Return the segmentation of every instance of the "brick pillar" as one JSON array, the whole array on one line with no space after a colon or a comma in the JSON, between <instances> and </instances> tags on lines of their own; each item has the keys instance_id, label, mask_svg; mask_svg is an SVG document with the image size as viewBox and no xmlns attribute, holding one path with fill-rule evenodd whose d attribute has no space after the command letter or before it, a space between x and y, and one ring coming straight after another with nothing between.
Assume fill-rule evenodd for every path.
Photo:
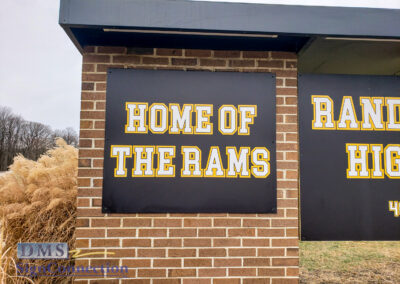
<instances>
[{"instance_id":1,"label":"brick pillar","mask_svg":"<svg viewBox=\"0 0 400 284\"><path fill-rule=\"evenodd\" d=\"M230 283L298 283L299 266L298 243L298 128L297 101L297 56L293 53L280 52L196 50L111 47L86 47L83 57L81 114L80 127L79 174L78 180L79 188L76 247L85 251L101 251L116 252L113 256L104 257L94 256L77 260L78 265L100 265L107 262L112 265L125 265L129 267L129 279L115 280L115 283L212 283L219 284ZM148 69L156 69L249 72L272 72L276 74L277 114L277 191L278 205L277 214L101 214L105 110L106 71L108 67ZM77 279L76 283L100 282L98 278L86 279ZM114 283L109 279L102 279L106 283Z\"/></svg>"}]
</instances>

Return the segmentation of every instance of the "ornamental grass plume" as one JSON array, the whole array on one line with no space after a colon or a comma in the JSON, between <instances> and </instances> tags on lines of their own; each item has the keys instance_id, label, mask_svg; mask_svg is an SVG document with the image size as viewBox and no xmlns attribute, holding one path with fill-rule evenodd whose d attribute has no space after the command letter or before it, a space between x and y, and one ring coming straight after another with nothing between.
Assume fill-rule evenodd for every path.
<instances>
[{"instance_id":1,"label":"ornamental grass plume","mask_svg":"<svg viewBox=\"0 0 400 284\"><path fill-rule=\"evenodd\" d=\"M17 276L16 262L31 265L47 265L55 260L18 260L16 256L17 252L17 243L22 242L67 242L70 249L74 247L74 240L77 188L77 168L78 150L72 146L67 145L63 139L57 139L56 147L48 151L36 161L29 160L20 155L16 157L8 172L0 176L0 210L1 226L0 283L65 283L70 282L71 278L61 277L43 277L37 276L23 277ZM57 265L72 265L71 260L56 261Z\"/></svg>"}]
</instances>

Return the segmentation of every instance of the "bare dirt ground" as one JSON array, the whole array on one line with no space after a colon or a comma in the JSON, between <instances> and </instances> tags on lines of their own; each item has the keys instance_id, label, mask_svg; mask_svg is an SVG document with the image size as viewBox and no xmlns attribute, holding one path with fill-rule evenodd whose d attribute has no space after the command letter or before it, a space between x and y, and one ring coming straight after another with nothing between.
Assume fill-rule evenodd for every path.
<instances>
[{"instance_id":1,"label":"bare dirt ground","mask_svg":"<svg viewBox=\"0 0 400 284\"><path fill-rule=\"evenodd\" d=\"M301 242L300 247L300 283L386 283L400 283L400 242L390 242L383 241L379 242Z\"/></svg>"}]
</instances>

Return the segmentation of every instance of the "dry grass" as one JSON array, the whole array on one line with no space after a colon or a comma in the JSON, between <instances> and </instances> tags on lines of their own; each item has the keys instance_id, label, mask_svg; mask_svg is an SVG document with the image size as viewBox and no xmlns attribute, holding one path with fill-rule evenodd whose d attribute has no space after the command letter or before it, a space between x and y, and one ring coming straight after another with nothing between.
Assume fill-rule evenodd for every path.
<instances>
[{"instance_id":1,"label":"dry grass","mask_svg":"<svg viewBox=\"0 0 400 284\"><path fill-rule=\"evenodd\" d=\"M300 283L400 283L400 242L382 242L301 242L300 247L300 269L301 279Z\"/></svg>"},{"instance_id":2,"label":"dry grass","mask_svg":"<svg viewBox=\"0 0 400 284\"><path fill-rule=\"evenodd\" d=\"M15 261L17 261L16 254L16 247L18 242L67 242L70 248L74 246L74 239L77 187L77 150L60 139L57 143L57 147L50 150L36 161L32 161L20 156L16 157L8 172L0 176L0 211L2 235L0 278L0 283L25 283L30 281L16 276ZM72 279L40 277L33 279L35 283L55 283L68 282ZM29 263L37 265L45 265L51 262L43 260L29 260ZM57 261L59 265L71 264L69 260Z\"/></svg>"}]
</instances>

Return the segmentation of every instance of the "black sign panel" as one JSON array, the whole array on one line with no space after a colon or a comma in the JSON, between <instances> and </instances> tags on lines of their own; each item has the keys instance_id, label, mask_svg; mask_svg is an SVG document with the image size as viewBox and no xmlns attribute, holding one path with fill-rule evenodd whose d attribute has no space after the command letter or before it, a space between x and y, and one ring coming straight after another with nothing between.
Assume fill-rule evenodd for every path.
<instances>
[{"instance_id":1,"label":"black sign panel","mask_svg":"<svg viewBox=\"0 0 400 284\"><path fill-rule=\"evenodd\" d=\"M139 70L110 69L108 73L106 107L106 122L103 194L103 212L122 213L149 212L236 212L271 213L276 212L275 102L275 77L268 73L251 73Z\"/></svg>"},{"instance_id":2,"label":"black sign panel","mask_svg":"<svg viewBox=\"0 0 400 284\"><path fill-rule=\"evenodd\" d=\"M332 75L299 75L300 148L301 188L301 235L303 240L400 240L400 235L400 167L400 121L399 117L400 107L400 77Z\"/></svg>"}]
</instances>

